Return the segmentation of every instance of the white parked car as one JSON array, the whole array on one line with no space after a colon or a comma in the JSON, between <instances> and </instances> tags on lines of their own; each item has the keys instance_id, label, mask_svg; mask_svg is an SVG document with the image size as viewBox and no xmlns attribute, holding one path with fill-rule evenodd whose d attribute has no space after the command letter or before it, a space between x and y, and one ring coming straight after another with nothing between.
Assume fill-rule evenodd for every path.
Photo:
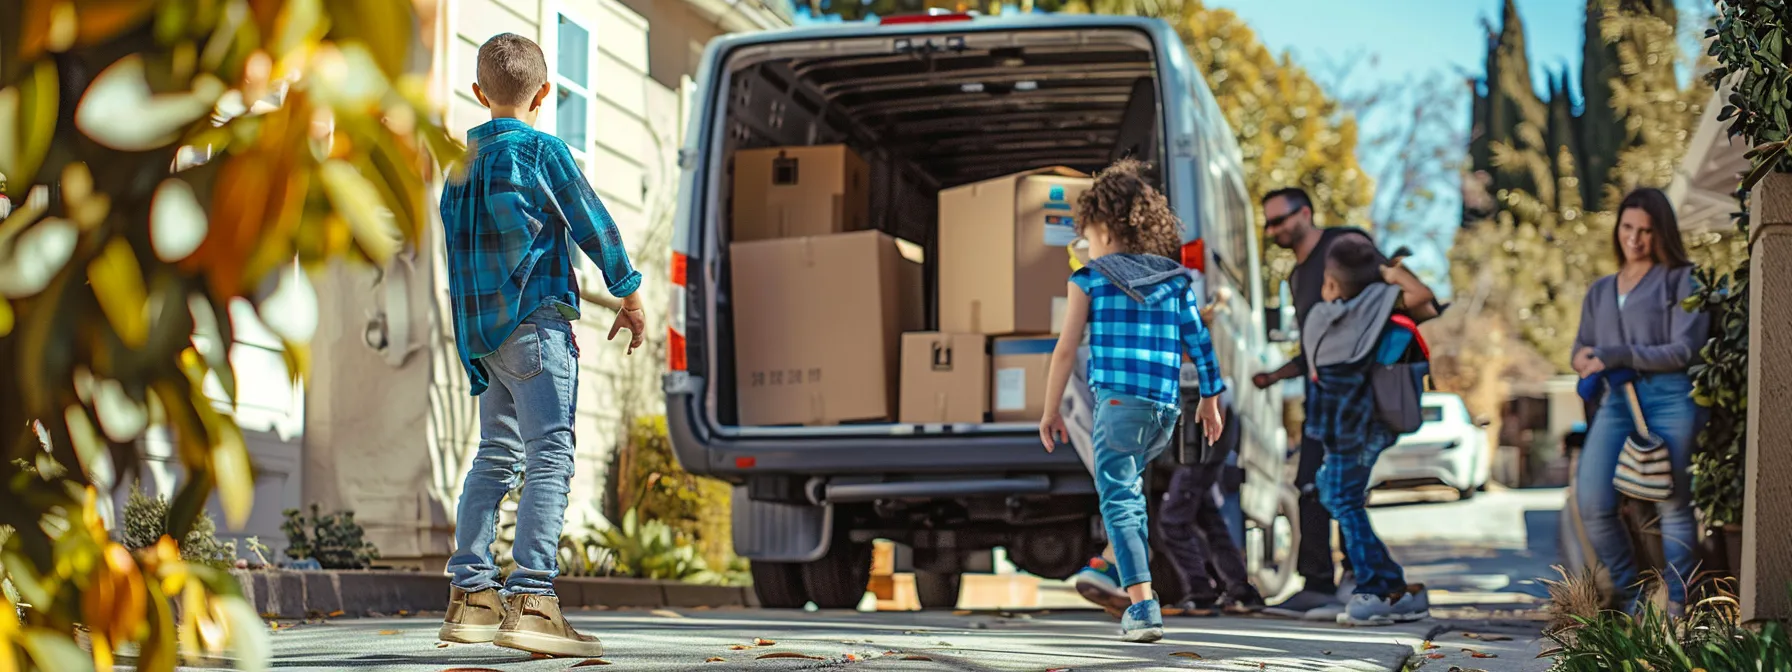
<instances>
[{"instance_id":1,"label":"white parked car","mask_svg":"<svg viewBox=\"0 0 1792 672\"><path fill-rule=\"evenodd\" d=\"M1380 456L1371 477L1371 487L1409 487L1440 484L1456 489L1464 500L1485 487L1490 479L1492 455L1489 445L1487 423L1471 417L1461 398L1456 394L1431 392L1423 395L1421 400L1424 423L1416 432L1406 435Z\"/></svg>"}]
</instances>

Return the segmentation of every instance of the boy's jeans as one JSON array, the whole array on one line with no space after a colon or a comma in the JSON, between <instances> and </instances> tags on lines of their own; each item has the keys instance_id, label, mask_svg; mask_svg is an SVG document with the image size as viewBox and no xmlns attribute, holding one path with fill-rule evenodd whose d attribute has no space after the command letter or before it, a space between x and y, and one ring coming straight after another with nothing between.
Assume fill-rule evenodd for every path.
<instances>
[{"instance_id":1,"label":"boy's jeans","mask_svg":"<svg viewBox=\"0 0 1792 672\"><path fill-rule=\"evenodd\" d=\"M1328 447L1316 481L1320 501L1339 524L1343 545L1358 582L1354 593L1388 597L1404 591L1406 587L1402 568L1393 560L1389 551L1373 530L1365 507L1371 473L1382 447L1367 447L1343 451L1333 450Z\"/></svg>"},{"instance_id":2,"label":"boy's jeans","mask_svg":"<svg viewBox=\"0 0 1792 672\"><path fill-rule=\"evenodd\" d=\"M1672 602L1685 604L1686 582L1695 578L1697 525L1690 501L1691 480L1689 466L1693 446L1703 419L1691 396L1692 382L1685 373L1645 374L1635 383L1644 419L1651 431L1666 441L1675 477L1672 498L1655 505L1660 518L1661 541L1667 566L1662 572ZM1627 532L1617 516L1618 496L1612 482L1622 448L1634 425L1626 394L1609 392L1595 415L1580 456L1574 491L1586 534L1599 561L1608 568L1622 608L1630 609L1638 593L1639 573Z\"/></svg>"},{"instance_id":3,"label":"boy's jeans","mask_svg":"<svg viewBox=\"0 0 1792 672\"><path fill-rule=\"evenodd\" d=\"M1166 448L1180 413L1179 407L1097 389L1093 436L1096 486L1103 518L1123 587L1150 581L1146 499L1142 490L1142 478L1146 465Z\"/></svg>"},{"instance_id":4,"label":"boy's jeans","mask_svg":"<svg viewBox=\"0 0 1792 672\"><path fill-rule=\"evenodd\" d=\"M500 502L523 476L524 485L517 513L517 525L513 553L516 566L502 587L505 594L553 594L553 580L558 573L557 552L574 466L573 420L576 402L578 352L568 320L551 304L532 313L496 352L482 359L490 373L491 385L479 398L481 443L467 475L458 507L455 552L448 564L454 586L470 591L501 587L492 551Z\"/></svg>"}]
</instances>

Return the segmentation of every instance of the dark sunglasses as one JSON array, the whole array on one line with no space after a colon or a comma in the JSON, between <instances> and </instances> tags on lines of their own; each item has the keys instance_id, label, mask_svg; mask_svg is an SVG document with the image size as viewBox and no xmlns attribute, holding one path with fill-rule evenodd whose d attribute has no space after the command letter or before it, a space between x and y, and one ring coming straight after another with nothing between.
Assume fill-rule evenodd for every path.
<instances>
[{"instance_id":1,"label":"dark sunglasses","mask_svg":"<svg viewBox=\"0 0 1792 672\"><path fill-rule=\"evenodd\" d=\"M1266 219L1265 229L1274 229L1290 218L1300 213L1304 208L1300 208L1295 210L1273 218Z\"/></svg>"}]
</instances>

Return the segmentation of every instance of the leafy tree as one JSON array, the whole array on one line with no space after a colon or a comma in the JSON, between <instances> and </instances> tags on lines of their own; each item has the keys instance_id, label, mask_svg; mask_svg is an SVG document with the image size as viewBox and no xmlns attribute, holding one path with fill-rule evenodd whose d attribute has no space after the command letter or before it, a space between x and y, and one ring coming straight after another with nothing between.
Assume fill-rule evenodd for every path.
<instances>
[{"instance_id":1,"label":"leafy tree","mask_svg":"<svg viewBox=\"0 0 1792 672\"><path fill-rule=\"evenodd\" d=\"M4 574L26 606L0 603L0 669L112 669L114 647L139 641L139 668L172 670L180 653L235 649L245 668L265 665L265 626L226 573L183 561L174 539L185 538L215 488L231 527L245 523L254 494L251 467L241 431L204 393L209 379L234 399L236 386L226 357L233 333L229 308L238 299L250 300L269 329L286 340L290 369L301 376L307 359L303 343L315 328L315 301L304 273L339 257L382 262L427 221L424 181L433 159L453 159L461 149L432 119L423 74L412 72L417 17L406 0L30 0L0 3L0 166L14 210L0 227L0 400L0 525L11 529L0 551ZM151 423L170 427L187 479L170 504L167 537L137 554L109 539L97 511L96 474L134 474L141 464L137 439ZM73 643L78 622L90 636L91 654Z\"/></svg>"}]
</instances>

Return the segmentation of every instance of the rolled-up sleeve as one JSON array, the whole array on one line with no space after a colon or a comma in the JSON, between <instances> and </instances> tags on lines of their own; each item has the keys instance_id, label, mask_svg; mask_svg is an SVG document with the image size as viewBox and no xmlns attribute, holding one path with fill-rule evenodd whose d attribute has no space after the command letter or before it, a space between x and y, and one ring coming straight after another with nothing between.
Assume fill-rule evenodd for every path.
<instances>
[{"instance_id":1,"label":"rolled-up sleeve","mask_svg":"<svg viewBox=\"0 0 1792 672\"><path fill-rule=\"evenodd\" d=\"M545 149L544 171L553 196L565 218L572 240L602 272L608 292L615 297L626 297L638 290L643 277L632 265L623 243L619 229L602 202L592 189L565 146L551 141Z\"/></svg>"}]
</instances>

